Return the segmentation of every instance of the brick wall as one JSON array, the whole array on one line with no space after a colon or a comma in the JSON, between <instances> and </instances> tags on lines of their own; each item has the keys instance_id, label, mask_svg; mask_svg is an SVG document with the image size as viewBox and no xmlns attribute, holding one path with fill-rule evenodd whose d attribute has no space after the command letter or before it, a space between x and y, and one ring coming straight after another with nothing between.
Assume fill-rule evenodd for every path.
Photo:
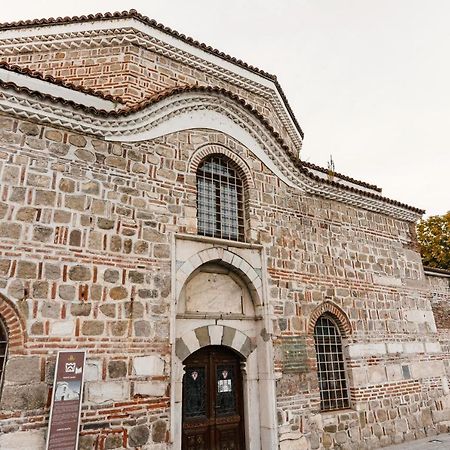
<instances>
[{"instance_id":1,"label":"brick wall","mask_svg":"<svg viewBox=\"0 0 450 450\"><path fill-rule=\"evenodd\" d=\"M0 120L0 174L2 186L0 209L0 290L25 325L26 339L21 353L10 355L1 402L0 445L12 433L22 432L36 443L41 438L46 426L56 349L82 347L88 350L86 387L83 405L81 449L98 449L143 446L154 449L166 448L169 433L170 404L169 400L170 366L169 326L171 253L170 232L196 233L195 173L189 173L188 162L194 151L204 143L219 143L239 154L251 168L255 187L248 192L249 238L264 245L269 284L268 297L274 320L275 370L281 375L277 383L277 408L280 438L285 442L299 433L307 438L312 448L357 448L360 442L374 447L445 431L448 388L426 283L409 223L310 195L282 184L251 152L229 136L200 129L176 133L149 142L125 144L113 143L3 116ZM310 319L324 302L333 302L350 321L344 339L352 406L351 410L319 415L319 396ZM307 343L307 372L283 373L283 337L304 336Z\"/></svg>"},{"instance_id":2,"label":"brick wall","mask_svg":"<svg viewBox=\"0 0 450 450\"><path fill-rule=\"evenodd\" d=\"M72 50L61 49L52 51L17 51L12 54L5 54L0 59L16 65L38 71L44 75L48 75L105 93L120 97L129 105L137 104L157 93L179 86L212 86L225 89L235 94L248 103L263 116L288 144L292 143L284 127L281 123L269 99L251 92L235 83L224 81L217 76L213 76L192 65L184 64L136 45L95 46L88 40L79 42L80 47ZM0 39L0 49L3 44Z\"/></svg>"}]
</instances>

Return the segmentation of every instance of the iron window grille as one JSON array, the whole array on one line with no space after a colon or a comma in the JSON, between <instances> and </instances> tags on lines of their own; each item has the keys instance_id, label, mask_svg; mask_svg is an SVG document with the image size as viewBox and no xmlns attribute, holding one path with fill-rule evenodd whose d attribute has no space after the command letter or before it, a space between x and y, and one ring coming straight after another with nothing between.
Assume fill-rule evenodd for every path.
<instances>
[{"instance_id":1,"label":"iron window grille","mask_svg":"<svg viewBox=\"0 0 450 450\"><path fill-rule=\"evenodd\" d=\"M331 318L325 316L321 316L316 323L314 331L315 346L317 362L318 377L320 393L320 406L322 411L327 411L348 408L350 404L347 383L341 336L338 328Z\"/></svg>"},{"instance_id":2,"label":"iron window grille","mask_svg":"<svg viewBox=\"0 0 450 450\"><path fill-rule=\"evenodd\" d=\"M244 241L244 217L243 184L234 164L226 157L219 155L213 155L202 162L197 171L197 202L198 234L213 237L239 241Z\"/></svg>"},{"instance_id":3,"label":"iron window grille","mask_svg":"<svg viewBox=\"0 0 450 450\"><path fill-rule=\"evenodd\" d=\"M1 390L3 383L3 377L4 371L6 364L8 345L8 337L5 325L4 324L0 318L0 397L1 395Z\"/></svg>"}]
</instances>

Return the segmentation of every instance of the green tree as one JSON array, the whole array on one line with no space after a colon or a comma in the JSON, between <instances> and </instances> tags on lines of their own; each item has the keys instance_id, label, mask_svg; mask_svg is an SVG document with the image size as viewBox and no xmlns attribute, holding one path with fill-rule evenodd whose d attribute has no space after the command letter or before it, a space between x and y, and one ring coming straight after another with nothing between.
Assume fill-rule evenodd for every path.
<instances>
[{"instance_id":1,"label":"green tree","mask_svg":"<svg viewBox=\"0 0 450 450\"><path fill-rule=\"evenodd\" d=\"M420 220L417 226L417 235L420 247L424 265L436 268L450 270L450 210L447 213L441 216L437 215L424 220Z\"/></svg>"}]
</instances>

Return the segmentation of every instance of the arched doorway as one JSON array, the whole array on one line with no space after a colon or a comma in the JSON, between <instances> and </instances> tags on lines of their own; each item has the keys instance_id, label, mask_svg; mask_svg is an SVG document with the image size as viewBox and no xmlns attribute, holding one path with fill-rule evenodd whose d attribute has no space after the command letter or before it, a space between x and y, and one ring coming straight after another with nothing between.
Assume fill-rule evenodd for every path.
<instances>
[{"instance_id":1,"label":"arched doorway","mask_svg":"<svg viewBox=\"0 0 450 450\"><path fill-rule=\"evenodd\" d=\"M184 360L185 372L183 377L182 450L205 450L220 449L241 450L245 449L242 376L241 369L241 356L227 347L211 345L202 348L192 354Z\"/></svg>"}]
</instances>

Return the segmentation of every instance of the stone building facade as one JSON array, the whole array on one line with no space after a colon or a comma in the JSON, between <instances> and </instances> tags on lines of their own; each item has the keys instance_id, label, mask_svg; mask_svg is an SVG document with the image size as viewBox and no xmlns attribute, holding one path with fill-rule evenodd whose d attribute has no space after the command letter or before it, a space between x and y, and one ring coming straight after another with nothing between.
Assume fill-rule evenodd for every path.
<instances>
[{"instance_id":1,"label":"stone building facade","mask_svg":"<svg viewBox=\"0 0 450 450\"><path fill-rule=\"evenodd\" d=\"M448 280L445 273L426 275L417 249L414 225L423 211L383 197L380 188L300 161L303 133L275 77L132 12L4 24L0 28L0 239L0 361L3 365L0 404L0 449L44 449L56 355L59 350L80 348L88 351L80 432L80 449L207 449L218 448L265 449L369 449L447 431L450 418L447 322ZM432 312L445 310L437 321Z\"/></svg>"}]
</instances>

